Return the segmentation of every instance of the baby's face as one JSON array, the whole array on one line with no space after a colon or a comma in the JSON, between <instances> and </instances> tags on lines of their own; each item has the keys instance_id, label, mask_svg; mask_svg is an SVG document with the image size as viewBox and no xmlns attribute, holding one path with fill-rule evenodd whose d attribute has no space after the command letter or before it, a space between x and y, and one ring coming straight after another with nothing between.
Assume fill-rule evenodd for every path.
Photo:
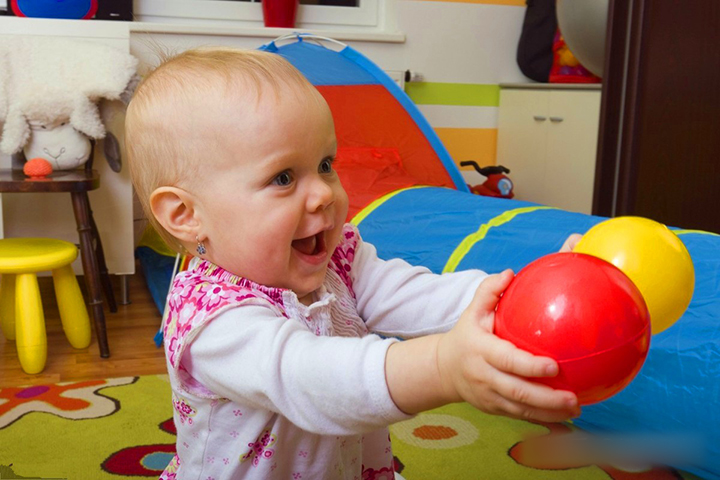
<instances>
[{"instance_id":1,"label":"baby's face","mask_svg":"<svg viewBox=\"0 0 720 480\"><path fill-rule=\"evenodd\" d=\"M340 239L340 233L348 211L348 198L333 167L337 146L331 112L318 93L316 98L306 92L284 91L277 100L272 91L266 89L259 102L228 99L214 135L218 140L219 162L208 166L210 177L200 195L208 240L208 259L233 273L264 285L291 289L305 302L311 293L322 285L329 260Z\"/></svg>"}]
</instances>

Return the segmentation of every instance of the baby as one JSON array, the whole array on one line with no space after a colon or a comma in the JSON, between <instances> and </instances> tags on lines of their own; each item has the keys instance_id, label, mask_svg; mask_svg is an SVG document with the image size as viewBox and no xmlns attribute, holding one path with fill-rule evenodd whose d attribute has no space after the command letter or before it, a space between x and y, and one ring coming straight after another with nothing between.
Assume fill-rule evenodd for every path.
<instances>
[{"instance_id":1,"label":"baby","mask_svg":"<svg viewBox=\"0 0 720 480\"><path fill-rule=\"evenodd\" d=\"M545 421L562 421L579 413L576 396L525 379L557 375L558 365L551 359L531 355L492 335L495 304L514 275L509 271L489 276L479 270L437 275L399 260L380 260L373 245L364 242L355 227L345 224L349 200L333 168L337 145L331 112L319 92L280 55L262 52L217 48L190 50L161 64L138 88L126 114L126 140L134 187L149 217L169 245L195 253L196 259L173 281L163 327L177 431L177 452L161 479L392 479L394 475L388 425L448 403L465 401L486 412ZM569 238L563 249L569 249L577 239Z\"/></svg>"}]
</instances>

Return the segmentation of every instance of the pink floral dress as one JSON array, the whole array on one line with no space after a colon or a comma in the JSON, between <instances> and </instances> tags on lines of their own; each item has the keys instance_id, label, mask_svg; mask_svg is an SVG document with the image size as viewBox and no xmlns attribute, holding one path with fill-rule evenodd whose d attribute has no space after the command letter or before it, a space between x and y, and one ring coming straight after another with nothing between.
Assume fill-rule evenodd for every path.
<instances>
[{"instance_id":1,"label":"pink floral dress","mask_svg":"<svg viewBox=\"0 0 720 480\"><path fill-rule=\"evenodd\" d=\"M300 429L281 414L236 402L218 395L195 379L183 365L183 356L202 328L223 312L249 305L262 306L272 310L276 316L301 323L317 336L365 337L370 332L358 314L350 273L359 236L355 227L346 224L341 242L332 256L324 285L330 299L326 303L326 314L319 320L303 313L294 294L287 290L267 287L234 275L207 261L200 261L191 269L178 275L173 282L166 316L163 323L164 342L173 395L174 419L178 434L176 455L160 478L164 480L183 479L219 480L231 478L313 480L319 479L390 480L394 478L392 453L387 429L350 436L333 436L313 434Z\"/></svg>"}]
</instances>

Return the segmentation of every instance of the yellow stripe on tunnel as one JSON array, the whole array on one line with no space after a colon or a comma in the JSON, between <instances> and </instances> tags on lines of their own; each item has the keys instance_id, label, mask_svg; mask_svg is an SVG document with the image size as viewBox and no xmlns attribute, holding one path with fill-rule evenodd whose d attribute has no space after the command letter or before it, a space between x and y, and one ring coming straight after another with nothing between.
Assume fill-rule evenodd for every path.
<instances>
[{"instance_id":1,"label":"yellow stripe on tunnel","mask_svg":"<svg viewBox=\"0 0 720 480\"><path fill-rule=\"evenodd\" d=\"M477 231L467 236L456 248L450 256L444 268L442 273L454 272L458 265L475 244L484 239L487 233L491 228L500 226L510 221L518 215L540 210L555 209L552 207L540 206L534 207L525 207L507 211L493 218L486 223L481 225Z\"/></svg>"},{"instance_id":2,"label":"yellow stripe on tunnel","mask_svg":"<svg viewBox=\"0 0 720 480\"><path fill-rule=\"evenodd\" d=\"M388 200L396 195L405 191L422 188L430 188L426 186L414 186L411 187L400 189L387 194L381 197L374 201L364 208L349 221L357 227L367 216L384 203Z\"/></svg>"},{"instance_id":3,"label":"yellow stripe on tunnel","mask_svg":"<svg viewBox=\"0 0 720 480\"><path fill-rule=\"evenodd\" d=\"M701 230L671 230L675 235L692 234L702 234L716 236L720 236L718 234Z\"/></svg>"}]
</instances>

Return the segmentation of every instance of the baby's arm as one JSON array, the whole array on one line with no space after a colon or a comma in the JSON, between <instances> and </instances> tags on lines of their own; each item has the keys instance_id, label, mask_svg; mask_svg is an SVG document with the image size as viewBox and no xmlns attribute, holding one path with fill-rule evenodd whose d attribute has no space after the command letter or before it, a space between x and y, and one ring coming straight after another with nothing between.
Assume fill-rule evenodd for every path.
<instances>
[{"instance_id":1,"label":"baby's arm","mask_svg":"<svg viewBox=\"0 0 720 480\"><path fill-rule=\"evenodd\" d=\"M226 311L203 328L182 359L183 365L193 377L216 394L245 405L279 413L304 430L325 435L348 435L372 431L409 417L392 402L385 380L385 361L387 349L395 340L370 335L362 338L318 337L297 321L278 317L268 308L261 306L244 306Z\"/></svg>"},{"instance_id":2,"label":"baby's arm","mask_svg":"<svg viewBox=\"0 0 720 480\"><path fill-rule=\"evenodd\" d=\"M456 322L464 310L470 303L479 284L488 276L480 270L468 270L439 275L424 267L411 265L401 259L381 260L378 256L374 246L358 238L351 274L357 301L358 312L372 332L404 338L411 338L448 331ZM567 252L572 250L582 236L574 233L566 239L560 251Z\"/></svg>"},{"instance_id":3,"label":"baby's arm","mask_svg":"<svg viewBox=\"0 0 720 480\"><path fill-rule=\"evenodd\" d=\"M580 414L576 396L570 392L554 390L549 387L526 380L521 377L540 377L557 375L558 365L550 358L535 356L493 335L494 310L501 294L512 279L512 272L506 272L488 277L478 289L471 303L453 329L447 333L396 343L389 348L386 360L386 377L391 396L399 408L408 413L415 413L449 403L465 401L486 412L518 418L546 421L561 421Z\"/></svg>"},{"instance_id":4,"label":"baby's arm","mask_svg":"<svg viewBox=\"0 0 720 480\"><path fill-rule=\"evenodd\" d=\"M375 247L359 238L351 272L353 287L357 300L358 313L365 321L370 331L389 336L411 338L448 331L457 321L465 308L469 305L478 286L488 275L480 270L469 270L450 274L438 275L421 266L413 266L400 259L383 260L378 258Z\"/></svg>"}]
</instances>

